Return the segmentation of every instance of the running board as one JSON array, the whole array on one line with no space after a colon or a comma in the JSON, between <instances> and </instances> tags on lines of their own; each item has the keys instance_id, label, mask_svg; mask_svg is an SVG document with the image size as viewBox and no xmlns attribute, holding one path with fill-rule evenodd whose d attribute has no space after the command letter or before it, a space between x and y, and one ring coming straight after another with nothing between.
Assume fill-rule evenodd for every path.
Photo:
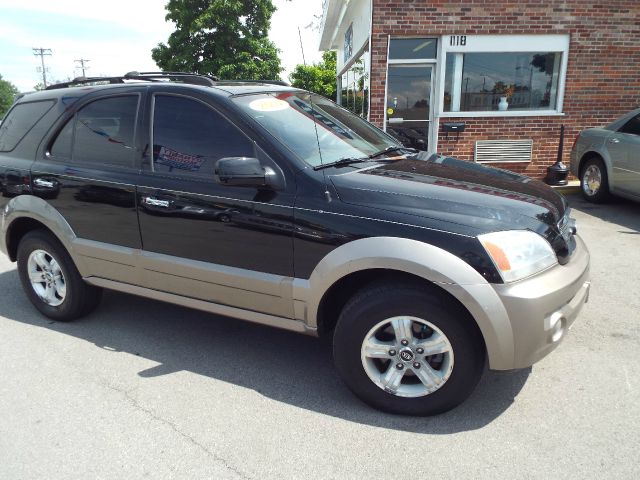
<instances>
[{"instance_id":1,"label":"running board","mask_svg":"<svg viewBox=\"0 0 640 480\"><path fill-rule=\"evenodd\" d=\"M91 285L130 294L174 304L206 312L239 319L251 322L315 336L317 336L317 330L307 326L304 322L287 318L270 315L186 297L133 285L92 276L84 278L84 281Z\"/></svg>"}]
</instances>

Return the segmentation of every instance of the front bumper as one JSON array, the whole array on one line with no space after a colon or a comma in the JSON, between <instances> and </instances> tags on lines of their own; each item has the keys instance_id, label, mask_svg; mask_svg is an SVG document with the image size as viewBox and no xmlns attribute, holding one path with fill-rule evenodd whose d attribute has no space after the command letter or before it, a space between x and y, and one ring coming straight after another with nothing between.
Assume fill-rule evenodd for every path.
<instances>
[{"instance_id":1,"label":"front bumper","mask_svg":"<svg viewBox=\"0 0 640 480\"><path fill-rule=\"evenodd\" d=\"M558 265L542 273L515 283L493 286L504 306L512 328L514 351L514 368L528 367L548 354L558 346L577 317L583 306L588 300L590 286L589 275L590 256L586 246L580 237L575 235L576 247L570 261L565 265Z\"/></svg>"}]
</instances>

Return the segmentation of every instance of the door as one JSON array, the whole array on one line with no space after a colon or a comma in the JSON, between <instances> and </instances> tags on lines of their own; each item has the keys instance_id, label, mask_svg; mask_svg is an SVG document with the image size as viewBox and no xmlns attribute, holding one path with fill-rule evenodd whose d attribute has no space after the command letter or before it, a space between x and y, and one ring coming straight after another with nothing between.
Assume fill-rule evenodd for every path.
<instances>
[{"instance_id":1,"label":"door","mask_svg":"<svg viewBox=\"0 0 640 480\"><path fill-rule=\"evenodd\" d=\"M138 189L138 207L144 254L145 285L150 288L231 306L282 316L292 316L292 302L282 297L282 282L293 276L293 237L292 220L295 185L291 182L282 190L262 190L257 188L223 185L217 181L214 171L217 160L227 157L255 157L284 176L283 172L257 145L210 103L208 95L201 98L164 93L156 87L151 106L152 116L150 148Z\"/></svg>"},{"instance_id":2,"label":"door","mask_svg":"<svg viewBox=\"0 0 640 480\"><path fill-rule=\"evenodd\" d=\"M77 236L75 253L82 256L86 275L97 275L105 278L136 283L133 252L141 248L141 242L135 200L135 185L138 174L138 159L140 151L137 147L136 134L139 130L139 118L138 111L144 94L139 87L126 92L95 98L80 105L76 113L66 119L45 147L44 155L33 164L31 171L32 192L46 201L63 216Z\"/></svg>"},{"instance_id":3,"label":"door","mask_svg":"<svg viewBox=\"0 0 640 480\"><path fill-rule=\"evenodd\" d=\"M385 130L400 141L406 146L425 151L429 150L430 128L431 128L432 80L433 66L424 64L411 64L403 65L393 64L388 66L386 118Z\"/></svg>"},{"instance_id":4,"label":"door","mask_svg":"<svg viewBox=\"0 0 640 480\"><path fill-rule=\"evenodd\" d=\"M610 136L607 140L607 145L612 163L613 173L615 188L627 193L640 196L640 115L637 115L632 118L615 133Z\"/></svg>"}]
</instances>

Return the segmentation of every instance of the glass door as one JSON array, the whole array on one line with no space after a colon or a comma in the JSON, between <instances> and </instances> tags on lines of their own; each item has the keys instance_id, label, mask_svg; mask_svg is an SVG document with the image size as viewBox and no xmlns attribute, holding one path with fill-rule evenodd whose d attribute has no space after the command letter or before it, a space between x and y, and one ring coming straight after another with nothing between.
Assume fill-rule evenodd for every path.
<instances>
[{"instance_id":1,"label":"glass door","mask_svg":"<svg viewBox=\"0 0 640 480\"><path fill-rule=\"evenodd\" d=\"M431 118L432 76L433 66L424 64L393 64L388 66L386 117L386 131L399 140L406 146L427 151L429 146Z\"/></svg>"}]
</instances>

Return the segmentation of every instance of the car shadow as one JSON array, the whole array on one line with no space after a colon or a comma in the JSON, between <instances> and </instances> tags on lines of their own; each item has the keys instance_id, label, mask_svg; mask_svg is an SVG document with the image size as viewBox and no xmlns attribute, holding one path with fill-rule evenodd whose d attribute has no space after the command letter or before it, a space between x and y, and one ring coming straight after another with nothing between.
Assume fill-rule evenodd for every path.
<instances>
[{"instance_id":1,"label":"car shadow","mask_svg":"<svg viewBox=\"0 0 640 480\"><path fill-rule=\"evenodd\" d=\"M16 269L0 273L0 290L6 294L0 306L0 315L6 318L84 340L100 348L115 352L124 352L158 362L157 366L138 372L142 379L186 371L248 388L274 400L345 420L378 427L419 433L446 434L477 429L487 425L509 408L527 380L532 369L501 373L487 371L473 395L457 409L435 417L420 418L391 415L377 411L360 402L339 379L333 366L330 342L312 337L201 312L117 292L105 292L101 306L92 314L78 321L69 323L54 322L40 314L31 305L21 289Z\"/></svg>"},{"instance_id":2,"label":"car shadow","mask_svg":"<svg viewBox=\"0 0 640 480\"><path fill-rule=\"evenodd\" d=\"M620 226L625 230L619 230L619 233L634 235L640 235L640 203L617 197L612 197L605 203L597 204L588 202L579 194L572 194L566 196L571 208Z\"/></svg>"}]
</instances>

